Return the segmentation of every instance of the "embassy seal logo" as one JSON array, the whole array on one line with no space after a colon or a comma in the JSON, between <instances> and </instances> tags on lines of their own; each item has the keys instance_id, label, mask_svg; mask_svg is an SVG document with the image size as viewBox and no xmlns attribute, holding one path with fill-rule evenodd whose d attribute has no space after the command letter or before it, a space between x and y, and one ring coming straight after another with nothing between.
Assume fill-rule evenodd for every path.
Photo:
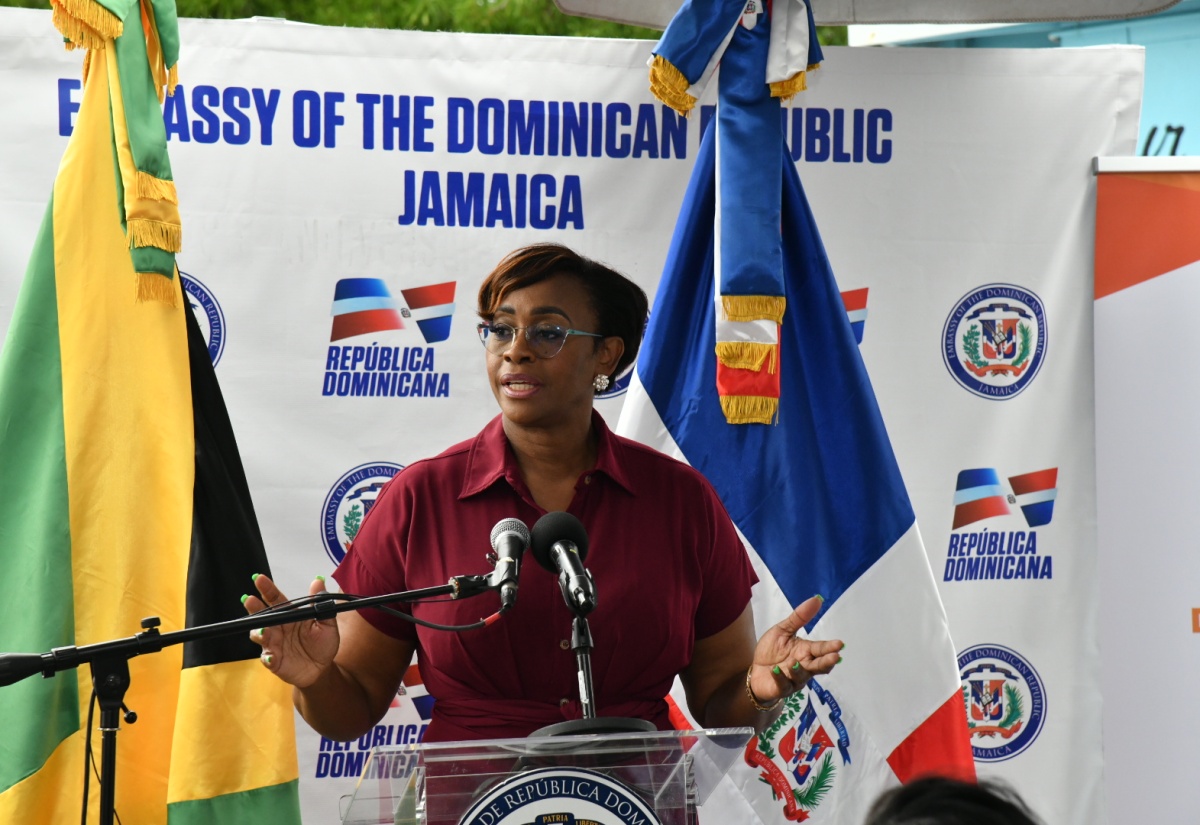
<instances>
[{"instance_id":1,"label":"embassy seal logo","mask_svg":"<svg viewBox=\"0 0 1200 825\"><path fill-rule=\"evenodd\" d=\"M360 465L345 473L330 490L322 507L321 528L323 541L328 555L335 564L340 564L354 539L366 515L373 505L379 492L386 483L399 472L404 469L403 465L386 462L380 462Z\"/></svg>"},{"instance_id":2,"label":"embassy seal logo","mask_svg":"<svg viewBox=\"0 0 1200 825\"><path fill-rule=\"evenodd\" d=\"M1045 357L1048 339L1045 312L1042 302L1033 292L1012 284L994 283L977 288L963 297L948 316L943 332L942 351L944 362L952 377L963 387L975 395L992 400L1005 400L1018 394L1030 384L1038 372Z\"/></svg>"},{"instance_id":3,"label":"embassy seal logo","mask_svg":"<svg viewBox=\"0 0 1200 825\"><path fill-rule=\"evenodd\" d=\"M422 397L449 397L450 374L436 371L434 344L448 340L455 306L456 281L401 289L402 302L395 300L384 280L376 278L347 278L337 281L331 312L333 319L322 387L322 396ZM364 344L341 344L335 342L368 336L385 338L382 345L377 339ZM425 346L415 345L411 322L415 325ZM389 339L400 344L391 346Z\"/></svg>"},{"instance_id":4,"label":"embassy seal logo","mask_svg":"<svg viewBox=\"0 0 1200 825\"><path fill-rule=\"evenodd\" d=\"M1027 659L1009 648L994 644L975 646L960 653L958 659L974 759L980 762L998 762L1012 758L1029 748L1041 732L1045 719L1047 703L1042 680Z\"/></svg>"},{"instance_id":5,"label":"embassy seal logo","mask_svg":"<svg viewBox=\"0 0 1200 825\"><path fill-rule=\"evenodd\" d=\"M210 290L198 280L180 270L181 285L187 296L189 305L196 318L207 345L212 364L216 366L223 352L225 344L225 320L223 312Z\"/></svg>"},{"instance_id":6,"label":"embassy seal logo","mask_svg":"<svg viewBox=\"0 0 1200 825\"><path fill-rule=\"evenodd\" d=\"M661 825L661 821L645 801L629 787L606 775L589 770L551 767L521 772L496 785L474 804L459 821L461 825L588 825Z\"/></svg>"},{"instance_id":7,"label":"embassy seal logo","mask_svg":"<svg viewBox=\"0 0 1200 825\"><path fill-rule=\"evenodd\" d=\"M789 822L805 821L835 787L839 768L851 763L849 735L841 717L842 713L836 699L813 678L807 686L788 697L781 715L769 728L748 742L744 756L746 764L761 770L759 779L770 786L774 800L783 802L783 814Z\"/></svg>"},{"instance_id":8,"label":"embassy seal logo","mask_svg":"<svg viewBox=\"0 0 1200 825\"><path fill-rule=\"evenodd\" d=\"M1004 579L1008 580L1053 579L1053 555L1039 553L1038 529L1051 523L1057 492L1057 468L1050 468L1009 477L1005 486L995 468L977 468L959 471L954 499L955 509L943 578L945 582ZM1019 507L1028 530L991 528L959 530L986 519L1006 516L1011 526L1014 506Z\"/></svg>"}]
</instances>

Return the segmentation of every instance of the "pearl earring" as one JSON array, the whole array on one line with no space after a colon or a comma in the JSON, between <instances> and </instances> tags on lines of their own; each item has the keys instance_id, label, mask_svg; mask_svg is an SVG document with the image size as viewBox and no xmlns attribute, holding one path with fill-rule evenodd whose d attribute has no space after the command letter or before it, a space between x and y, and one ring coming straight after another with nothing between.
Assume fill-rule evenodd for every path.
<instances>
[{"instance_id":1,"label":"pearl earring","mask_svg":"<svg viewBox=\"0 0 1200 825\"><path fill-rule=\"evenodd\" d=\"M602 374L598 374L594 377L593 384L594 389L597 393L604 392L609 387L610 383L609 376Z\"/></svg>"}]
</instances>

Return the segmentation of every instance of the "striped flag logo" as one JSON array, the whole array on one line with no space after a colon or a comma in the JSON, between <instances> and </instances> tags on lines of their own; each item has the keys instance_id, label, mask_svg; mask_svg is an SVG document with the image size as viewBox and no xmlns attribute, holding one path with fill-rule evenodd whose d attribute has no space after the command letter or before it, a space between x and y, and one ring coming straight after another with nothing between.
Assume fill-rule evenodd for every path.
<instances>
[{"instance_id":1,"label":"striped flag logo","mask_svg":"<svg viewBox=\"0 0 1200 825\"><path fill-rule=\"evenodd\" d=\"M456 282L451 281L442 283L400 290L404 299L426 342L431 344L449 339L451 321L455 306L454 301Z\"/></svg>"},{"instance_id":2,"label":"striped flag logo","mask_svg":"<svg viewBox=\"0 0 1200 825\"><path fill-rule=\"evenodd\" d=\"M992 468L979 468L959 471L954 499L955 509L952 530L966 525L990 517L1010 514L1010 510L996 470Z\"/></svg>"},{"instance_id":3,"label":"striped flag logo","mask_svg":"<svg viewBox=\"0 0 1200 825\"><path fill-rule=\"evenodd\" d=\"M1057 468L1050 468L1015 476L1009 477L1009 483L1028 524L1032 528L1046 525L1051 521L1057 492Z\"/></svg>"},{"instance_id":4,"label":"striped flag logo","mask_svg":"<svg viewBox=\"0 0 1200 825\"><path fill-rule=\"evenodd\" d=\"M337 281L331 312L333 321L330 341L335 341L354 336L404 328L399 310L386 285L380 278L348 278Z\"/></svg>"},{"instance_id":5,"label":"striped flag logo","mask_svg":"<svg viewBox=\"0 0 1200 825\"><path fill-rule=\"evenodd\" d=\"M868 313L867 307L868 293L868 288L843 291L840 294L857 343L861 345L863 338L864 328Z\"/></svg>"}]
</instances>

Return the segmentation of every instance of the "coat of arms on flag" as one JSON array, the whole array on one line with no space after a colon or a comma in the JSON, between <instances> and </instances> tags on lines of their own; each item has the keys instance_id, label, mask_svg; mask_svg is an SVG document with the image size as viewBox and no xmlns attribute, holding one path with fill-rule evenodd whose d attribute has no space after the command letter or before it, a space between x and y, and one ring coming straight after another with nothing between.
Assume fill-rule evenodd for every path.
<instances>
[{"instance_id":1,"label":"coat of arms on flag","mask_svg":"<svg viewBox=\"0 0 1200 825\"><path fill-rule=\"evenodd\" d=\"M780 133L780 91L773 85L771 49L784 49L799 69L787 93L799 91L810 65L820 61L815 37L796 35L795 21L808 10L803 2L739 3L685 4L654 51L652 88L667 104L686 110L719 64L717 113L702 137L618 430L693 464L709 479L761 567L754 604L769 616L821 592L825 606L805 631L816 637L845 639L851 655L831 673L788 700L783 718L747 744L745 765L731 777L754 816L765 822L786 818L858 824L877 791L924 774L975 776L954 646L915 517L861 356L849 311L865 310L865 292L851 304L839 290L796 171Z\"/></svg>"}]
</instances>

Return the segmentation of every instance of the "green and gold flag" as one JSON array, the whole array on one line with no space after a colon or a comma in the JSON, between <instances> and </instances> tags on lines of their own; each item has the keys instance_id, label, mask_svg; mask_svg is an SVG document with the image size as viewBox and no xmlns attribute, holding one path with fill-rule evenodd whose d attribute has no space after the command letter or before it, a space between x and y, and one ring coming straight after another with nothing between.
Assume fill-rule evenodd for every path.
<instances>
[{"instance_id":1,"label":"green and gold flag","mask_svg":"<svg viewBox=\"0 0 1200 825\"><path fill-rule=\"evenodd\" d=\"M71 47L85 48L83 98L0 356L0 560L10 591L0 602L0 653L34 653L135 635L143 617L160 616L163 633L243 615L239 595L251 588L250 574L269 571L236 445L201 334L180 289L175 260L182 234L160 107L161 94L173 87L179 48L173 0L54 0L54 22ZM260 666L255 647L241 634L133 658L127 704L140 717L117 736L116 812L124 823L299 823L297 758L289 690ZM5 735L0 738L0 822L73 823L80 819L91 674L86 666L0 688ZM95 819L99 793L93 780L90 806ZM92 742L99 762L99 733Z\"/></svg>"}]
</instances>

